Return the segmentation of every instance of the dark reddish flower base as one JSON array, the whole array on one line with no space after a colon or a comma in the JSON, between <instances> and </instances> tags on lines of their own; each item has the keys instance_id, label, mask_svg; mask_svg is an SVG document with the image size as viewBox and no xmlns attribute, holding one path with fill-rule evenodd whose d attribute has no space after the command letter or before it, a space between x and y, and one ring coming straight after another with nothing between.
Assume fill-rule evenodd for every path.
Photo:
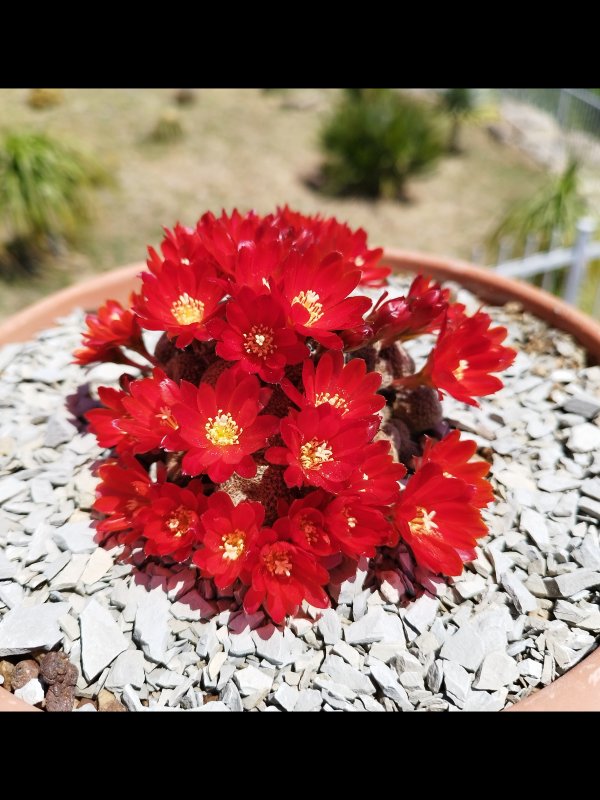
<instances>
[{"instance_id":1,"label":"dark reddish flower base","mask_svg":"<svg viewBox=\"0 0 600 800\"><path fill-rule=\"evenodd\" d=\"M475 444L444 428L440 400L445 392L469 404L503 386L494 374L511 364L516 352L502 345L507 330L491 327L487 314L466 315L463 305L450 303L448 292L419 275L406 297L388 300L385 290L373 309L368 298L351 294L359 285L384 286L388 270L377 265L381 251L367 249L366 235L330 219L303 216L284 208L269 216L204 215L194 230L178 226L167 232L159 253L153 250L129 310L111 300L89 319L83 348L74 354L81 365L107 360L141 367L141 378L121 377L121 389L100 389L101 406L84 414L100 444L115 454L98 468L97 525L101 538L133 547L141 538L146 556L168 563L192 562L220 590L230 589L250 614L262 606L276 623L297 612L303 601L322 609L331 603L325 588L353 575L362 556L370 559L375 576L405 562L408 544L417 563L427 570L456 576L473 556L477 539L487 533L479 511L492 500L486 464L474 458ZM437 335L427 361L418 372L401 342L422 334ZM142 329L164 331L152 353L144 345Z\"/></svg>"}]
</instances>

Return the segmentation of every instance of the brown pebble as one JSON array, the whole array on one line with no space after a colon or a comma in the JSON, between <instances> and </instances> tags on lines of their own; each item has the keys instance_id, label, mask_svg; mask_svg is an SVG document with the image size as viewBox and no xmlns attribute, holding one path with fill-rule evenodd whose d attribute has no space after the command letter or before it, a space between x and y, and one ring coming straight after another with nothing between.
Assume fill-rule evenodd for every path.
<instances>
[{"instance_id":1,"label":"brown pebble","mask_svg":"<svg viewBox=\"0 0 600 800\"><path fill-rule=\"evenodd\" d=\"M57 683L48 687L45 700L45 707L47 712L72 712L74 705L74 697L75 687L70 685L66 685L62 683Z\"/></svg>"},{"instance_id":2,"label":"brown pebble","mask_svg":"<svg viewBox=\"0 0 600 800\"><path fill-rule=\"evenodd\" d=\"M29 681L38 677L40 670L39 666L36 661L29 659L21 661L15 666L11 681L13 690L23 688Z\"/></svg>"},{"instance_id":3,"label":"brown pebble","mask_svg":"<svg viewBox=\"0 0 600 800\"><path fill-rule=\"evenodd\" d=\"M52 685L60 683L69 686L75 686L78 676L78 669L68 661L68 656L63 652L51 652L44 655L41 664L41 677L47 684Z\"/></svg>"},{"instance_id":4,"label":"brown pebble","mask_svg":"<svg viewBox=\"0 0 600 800\"><path fill-rule=\"evenodd\" d=\"M125 712L126 708L122 705L112 693L102 688L98 696L98 711L103 712Z\"/></svg>"},{"instance_id":5,"label":"brown pebble","mask_svg":"<svg viewBox=\"0 0 600 800\"><path fill-rule=\"evenodd\" d=\"M4 682L2 684L3 688L8 691L12 691L12 676L14 672L15 666L11 662L4 660L0 660L0 676L4 677Z\"/></svg>"}]
</instances>

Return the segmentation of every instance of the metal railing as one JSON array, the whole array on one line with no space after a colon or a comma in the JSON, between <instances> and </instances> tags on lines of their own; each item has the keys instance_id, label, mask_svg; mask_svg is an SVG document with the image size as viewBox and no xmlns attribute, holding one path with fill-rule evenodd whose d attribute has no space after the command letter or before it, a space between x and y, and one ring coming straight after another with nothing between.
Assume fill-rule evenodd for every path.
<instances>
[{"instance_id":1,"label":"metal railing","mask_svg":"<svg viewBox=\"0 0 600 800\"><path fill-rule=\"evenodd\" d=\"M505 260L493 267L499 274L520 279L531 279L537 276L543 276L542 286L547 289L551 288L552 277L558 271L566 269L566 278L563 283L562 295L566 302L576 305L578 301L582 284L586 276L589 263L600 258L600 241L592 241L592 236L596 228L596 222L590 218L582 218L577 225L577 234L572 247L562 247L543 252L527 254L520 258ZM600 281L592 305L592 316L596 317L600 316Z\"/></svg>"}]
</instances>

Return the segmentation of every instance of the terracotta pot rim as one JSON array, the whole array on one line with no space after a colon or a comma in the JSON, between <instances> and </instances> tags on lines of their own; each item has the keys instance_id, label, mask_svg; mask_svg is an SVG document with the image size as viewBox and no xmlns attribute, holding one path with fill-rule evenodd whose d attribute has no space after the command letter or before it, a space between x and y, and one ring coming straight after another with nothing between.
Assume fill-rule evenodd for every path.
<instances>
[{"instance_id":1,"label":"terracotta pot rim","mask_svg":"<svg viewBox=\"0 0 600 800\"><path fill-rule=\"evenodd\" d=\"M439 280L455 281L493 305L517 300L525 308L555 327L570 333L585 347L593 362L600 363L600 324L563 301L536 287L499 275L492 270L479 267L464 261L403 250L385 249L382 261L400 271L421 272ZM134 287L134 279L146 266L144 262L138 262L97 276L62 290L12 316L0 325L0 346L8 343L25 341L41 330L52 325L58 317L66 315L79 306L90 312L107 299L112 298L125 302ZM517 711L568 710L600 710L600 647L582 661L549 685L508 709ZM37 710L28 705L0 687L0 710Z\"/></svg>"}]
</instances>

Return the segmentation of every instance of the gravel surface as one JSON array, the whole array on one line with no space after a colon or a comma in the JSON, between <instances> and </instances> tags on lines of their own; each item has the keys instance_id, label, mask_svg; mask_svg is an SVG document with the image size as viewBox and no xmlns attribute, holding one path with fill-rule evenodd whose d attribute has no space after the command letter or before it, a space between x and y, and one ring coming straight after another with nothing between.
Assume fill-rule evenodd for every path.
<instances>
[{"instance_id":1,"label":"gravel surface","mask_svg":"<svg viewBox=\"0 0 600 800\"><path fill-rule=\"evenodd\" d=\"M95 699L113 692L128 709L213 711L422 710L499 710L559 677L595 647L600 630L600 367L585 368L583 351L568 335L553 330L514 305L485 310L509 329L509 342L521 352L505 376L505 388L474 410L448 397L443 404L447 418L479 443L481 455L493 462L491 475L498 500L484 514L490 532L460 578L447 581L418 567L400 546L397 569L363 560L356 578L330 588L335 608L324 612L308 607L285 628L272 625L260 612L249 616L239 609L237 599L215 589L188 567L165 568L134 552L133 563L119 563L120 548L105 550L95 545L89 516L96 484L89 467L105 454L92 436L76 428L65 403L86 400L78 388L86 380L93 396L98 385L114 383L123 368L103 364L86 373L69 362L83 325L83 314L74 313L27 345L11 344L0 350L0 658L61 647L79 669L75 696ZM18 691L27 702L40 703L40 682L34 677ZM430 346L425 340L411 343L411 354L420 362ZM478 301L460 289L457 298L476 309Z\"/></svg>"}]
</instances>

